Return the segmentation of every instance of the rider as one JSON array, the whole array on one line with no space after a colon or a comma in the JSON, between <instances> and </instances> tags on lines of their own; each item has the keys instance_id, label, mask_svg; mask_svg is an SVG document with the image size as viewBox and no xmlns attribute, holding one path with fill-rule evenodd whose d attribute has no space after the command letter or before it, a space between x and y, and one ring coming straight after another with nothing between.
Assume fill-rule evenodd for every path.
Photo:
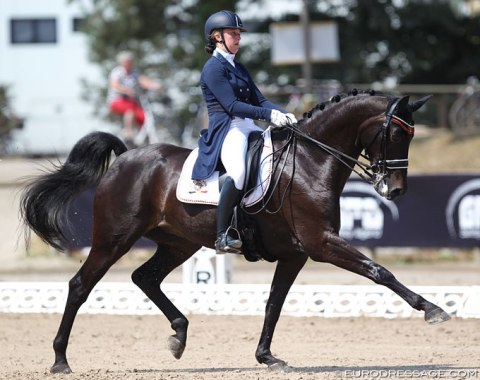
<instances>
[{"instance_id":1,"label":"rider","mask_svg":"<svg viewBox=\"0 0 480 380\"><path fill-rule=\"evenodd\" d=\"M143 125L145 118L144 110L142 108L137 99L137 90L139 87L147 90L160 91L162 87L159 83L141 74L135 69L133 64L134 60L133 54L129 51L123 51L118 54L117 59L118 65L111 71L109 79L109 88L108 97L109 107L112 113L123 115L123 136L127 143L131 143L133 138L133 128L135 124L139 127Z\"/></svg>"},{"instance_id":2,"label":"rider","mask_svg":"<svg viewBox=\"0 0 480 380\"><path fill-rule=\"evenodd\" d=\"M215 243L216 253L239 253L242 243L238 236L234 237L228 234L235 205L239 202L245 179L245 157L248 141L248 134L261 128L254 124L252 119L268 121L280 127L290 123L296 123L296 118L265 98L254 83L246 68L234 59L240 47L241 34L245 29L239 15L227 10L223 10L210 15L205 24L205 36L208 42L204 50L213 56L205 63L201 76L200 84L208 110L209 124L208 128L201 131L199 142L199 154L194 166L192 177L194 183L198 184L210 177L220 161L226 170L227 177L221 190L219 204L217 210L217 238Z\"/></svg>"}]
</instances>

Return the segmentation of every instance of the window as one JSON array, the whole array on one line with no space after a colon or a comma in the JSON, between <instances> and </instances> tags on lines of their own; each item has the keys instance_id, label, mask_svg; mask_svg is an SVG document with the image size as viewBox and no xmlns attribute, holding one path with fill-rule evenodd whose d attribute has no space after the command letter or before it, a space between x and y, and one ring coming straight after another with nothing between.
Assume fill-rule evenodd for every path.
<instances>
[{"instance_id":1,"label":"window","mask_svg":"<svg viewBox=\"0 0 480 380\"><path fill-rule=\"evenodd\" d=\"M56 20L52 18L44 19L11 19L10 27L11 37L11 44L37 43L56 43Z\"/></svg>"},{"instance_id":2,"label":"window","mask_svg":"<svg viewBox=\"0 0 480 380\"><path fill-rule=\"evenodd\" d=\"M76 17L77 18L73 18L72 22L73 20L72 28L74 32L81 32L85 22L85 20L84 18L80 18Z\"/></svg>"}]
</instances>

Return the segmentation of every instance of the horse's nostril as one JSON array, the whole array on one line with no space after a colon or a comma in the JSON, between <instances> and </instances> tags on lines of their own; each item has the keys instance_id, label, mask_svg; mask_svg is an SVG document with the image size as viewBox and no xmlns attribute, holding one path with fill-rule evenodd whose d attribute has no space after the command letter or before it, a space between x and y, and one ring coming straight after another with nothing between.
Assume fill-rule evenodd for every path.
<instances>
[{"instance_id":1,"label":"horse's nostril","mask_svg":"<svg viewBox=\"0 0 480 380\"><path fill-rule=\"evenodd\" d=\"M404 194L405 193L404 188L400 187L397 187L391 190L389 196L390 194L390 199L392 199Z\"/></svg>"}]
</instances>

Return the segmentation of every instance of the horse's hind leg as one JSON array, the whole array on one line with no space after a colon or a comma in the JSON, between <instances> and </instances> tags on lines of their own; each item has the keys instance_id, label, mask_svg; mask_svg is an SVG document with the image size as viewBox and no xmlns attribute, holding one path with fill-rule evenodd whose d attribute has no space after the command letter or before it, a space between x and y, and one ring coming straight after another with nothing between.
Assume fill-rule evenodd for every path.
<instances>
[{"instance_id":1,"label":"horse's hind leg","mask_svg":"<svg viewBox=\"0 0 480 380\"><path fill-rule=\"evenodd\" d=\"M55 353L55 362L51 369L51 373L70 373L71 370L67 362L66 351L72 327L79 308L87 299L92 290L113 264L121 258L143 234L146 229L146 223L127 216L114 215L104 212L103 208L110 210L121 210L125 215L129 215L125 207L121 208L116 205L107 207L97 188L95 205L100 209L94 209L94 219L92 248L85 262L78 272L69 282L69 291L64 313L53 345Z\"/></svg>"},{"instance_id":2,"label":"horse's hind leg","mask_svg":"<svg viewBox=\"0 0 480 380\"><path fill-rule=\"evenodd\" d=\"M169 273L184 262L196 252L201 247L179 239L173 236L164 239L169 244L159 244L155 254L145 263L133 272L132 276L132 280L164 314L170 322L175 334L168 338L168 348L176 359L180 359L186 346L188 323L187 319L175 306L167 297L160 288L160 284Z\"/></svg>"},{"instance_id":3,"label":"horse's hind leg","mask_svg":"<svg viewBox=\"0 0 480 380\"><path fill-rule=\"evenodd\" d=\"M393 291L407 302L412 308L425 312L425 321L431 324L439 323L449 320L450 316L442 309L406 287L397 280L392 273L382 266L367 257L349 245L347 242L335 235L328 235L324 240L320 250L309 256L315 261L319 261L328 262L342 268L368 278L378 284L384 285Z\"/></svg>"},{"instance_id":4,"label":"horse's hind leg","mask_svg":"<svg viewBox=\"0 0 480 380\"><path fill-rule=\"evenodd\" d=\"M63 373L67 374L72 372L67 361L66 352L70 335L76 315L80 307L87 299L93 288L108 270L121 256L128 251L128 247L117 251L117 255L110 252L105 252L92 248L86 261L74 277L69 282L69 290L64 313L56 336L54 340L53 346L55 353L55 361L51 369L51 373Z\"/></svg>"}]
</instances>

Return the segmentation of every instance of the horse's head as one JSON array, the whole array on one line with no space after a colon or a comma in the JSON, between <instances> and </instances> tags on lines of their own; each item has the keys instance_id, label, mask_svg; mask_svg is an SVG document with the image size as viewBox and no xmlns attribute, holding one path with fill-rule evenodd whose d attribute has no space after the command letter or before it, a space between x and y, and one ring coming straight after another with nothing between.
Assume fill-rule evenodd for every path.
<instances>
[{"instance_id":1,"label":"horse's head","mask_svg":"<svg viewBox=\"0 0 480 380\"><path fill-rule=\"evenodd\" d=\"M375 189L380 195L388 199L393 199L403 194L407 191L407 181L408 153L410 142L414 134L414 128L413 113L427 102L430 96L424 97L413 103L409 103L409 95L404 97L391 99L387 107L384 120L381 126L375 125L365 130L365 136L362 136L362 140L367 143L364 146L369 158L373 173L372 183Z\"/></svg>"}]
</instances>

